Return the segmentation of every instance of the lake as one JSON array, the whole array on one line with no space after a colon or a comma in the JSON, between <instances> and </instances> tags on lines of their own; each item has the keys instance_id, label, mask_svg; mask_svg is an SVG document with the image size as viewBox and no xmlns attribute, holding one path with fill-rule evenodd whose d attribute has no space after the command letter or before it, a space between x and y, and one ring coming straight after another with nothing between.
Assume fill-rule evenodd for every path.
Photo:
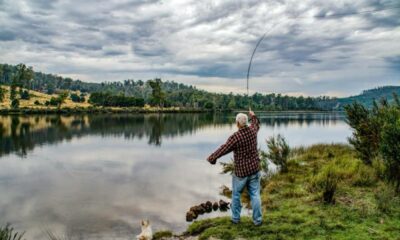
<instances>
[{"instance_id":1,"label":"lake","mask_svg":"<svg viewBox=\"0 0 400 240\"><path fill-rule=\"evenodd\" d=\"M230 186L231 176L220 174L221 165L210 165L205 159L236 130L234 120L235 114L231 113L226 115L216 114L105 114L61 116L53 115L9 116L0 116L0 226L10 221L17 230L26 231L25 239L45 239L45 232L50 231L59 236L67 236L73 239L132 239L140 230L140 219L150 219L154 230L169 229L180 232L186 229L185 214L190 206L209 200L214 201L222 198L219 193L221 186L225 185ZM265 138L279 133L285 137L291 147L306 146L316 143L345 143L351 132L342 114L338 113L260 113L261 127L258 140L260 149L266 150ZM220 159L224 162L231 160L232 153ZM201 218L222 215L216 212Z\"/></svg>"}]
</instances>

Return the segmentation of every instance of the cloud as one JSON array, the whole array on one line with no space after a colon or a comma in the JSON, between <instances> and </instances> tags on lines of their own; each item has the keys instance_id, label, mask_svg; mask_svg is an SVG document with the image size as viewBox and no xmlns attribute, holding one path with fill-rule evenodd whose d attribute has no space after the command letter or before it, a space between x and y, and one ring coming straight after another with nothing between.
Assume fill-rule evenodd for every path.
<instances>
[{"instance_id":1,"label":"cloud","mask_svg":"<svg viewBox=\"0 0 400 240\"><path fill-rule=\"evenodd\" d=\"M393 0L356 1L278 0L263 1L259 0L239 1L234 0L216 1L172 0L117 0L100 2L93 0L82 1L74 0L2 0L0 4L0 52L3 62L14 64L24 62L40 71L81 78L86 81L116 81L126 79L145 79L160 77L200 86L220 92L242 92L249 59L255 45L263 33L268 32L256 53L251 71L252 91L289 93L300 92L310 95L320 95L326 93L337 93L341 95L355 94L366 88L395 83L400 78L396 60L400 54L399 42L400 38L400 5ZM386 8L394 9L381 11Z\"/></svg>"}]
</instances>

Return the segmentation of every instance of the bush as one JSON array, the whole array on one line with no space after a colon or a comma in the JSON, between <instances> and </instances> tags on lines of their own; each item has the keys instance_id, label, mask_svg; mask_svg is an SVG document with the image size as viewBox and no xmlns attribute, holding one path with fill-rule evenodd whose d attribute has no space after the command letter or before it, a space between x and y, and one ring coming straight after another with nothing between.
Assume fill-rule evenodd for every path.
<instances>
[{"instance_id":1,"label":"bush","mask_svg":"<svg viewBox=\"0 0 400 240\"><path fill-rule=\"evenodd\" d=\"M326 203L331 204L335 202L335 201L334 197L341 177L339 172L340 172L336 166L332 164L329 164L322 169L320 173L313 178L311 182L311 189L317 191L322 192L322 200Z\"/></svg>"},{"instance_id":2,"label":"bush","mask_svg":"<svg viewBox=\"0 0 400 240\"><path fill-rule=\"evenodd\" d=\"M25 100L29 100L30 98L29 92L26 90L25 91L21 91L20 94L21 99Z\"/></svg>"},{"instance_id":3,"label":"bush","mask_svg":"<svg viewBox=\"0 0 400 240\"><path fill-rule=\"evenodd\" d=\"M379 105L375 102L372 110L368 110L360 104L356 103L345 107L349 124L354 130L353 137L349 139L350 143L354 146L362 160L368 165L372 165L374 159L378 157L382 157L384 168L383 174L385 179L395 187L396 191L400 193L400 107L400 101L396 95L394 94L395 104L391 105L384 99L381 100ZM381 166L376 166L380 168L376 170L380 176L382 170Z\"/></svg>"},{"instance_id":4,"label":"bush","mask_svg":"<svg viewBox=\"0 0 400 240\"><path fill-rule=\"evenodd\" d=\"M268 153L262 152L262 158L266 157L279 167L282 172L288 172L287 163L290 153L290 149L284 138L279 133L276 138L274 136L269 138L267 141Z\"/></svg>"},{"instance_id":5,"label":"bush","mask_svg":"<svg viewBox=\"0 0 400 240\"><path fill-rule=\"evenodd\" d=\"M11 108L15 109L19 108L19 100L17 99L13 99L11 103Z\"/></svg>"},{"instance_id":6,"label":"bush","mask_svg":"<svg viewBox=\"0 0 400 240\"><path fill-rule=\"evenodd\" d=\"M379 179L383 180L385 177L386 172L384 163L382 159L378 157L379 158L374 159L372 163L372 168L374 169L375 173L375 174Z\"/></svg>"},{"instance_id":7,"label":"bush","mask_svg":"<svg viewBox=\"0 0 400 240\"><path fill-rule=\"evenodd\" d=\"M356 102L352 104L345 106L345 109L347 117L347 121L351 128L354 130L352 135L349 139L350 144L352 144L356 150L359 156L365 164L371 165L373 159L377 156L379 148L380 130L380 124L376 116L361 104Z\"/></svg>"},{"instance_id":8,"label":"bush","mask_svg":"<svg viewBox=\"0 0 400 240\"><path fill-rule=\"evenodd\" d=\"M173 233L170 231L159 231L157 232L153 235L153 239L156 240L160 239L169 238L173 237Z\"/></svg>"},{"instance_id":9,"label":"bush","mask_svg":"<svg viewBox=\"0 0 400 240\"><path fill-rule=\"evenodd\" d=\"M82 96L77 95L79 94L73 93L69 95L71 96L70 97L73 102L82 103L80 102L85 102L85 97L81 95Z\"/></svg>"},{"instance_id":10,"label":"bush","mask_svg":"<svg viewBox=\"0 0 400 240\"><path fill-rule=\"evenodd\" d=\"M6 90L4 88L0 87L0 102L3 102L5 96Z\"/></svg>"},{"instance_id":11,"label":"bush","mask_svg":"<svg viewBox=\"0 0 400 240\"><path fill-rule=\"evenodd\" d=\"M53 106L58 106L60 103L60 99L55 97L51 97L50 101L48 101L48 105Z\"/></svg>"},{"instance_id":12,"label":"bush","mask_svg":"<svg viewBox=\"0 0 400 240\"><path fill-rule=\"evenodd\" d=\"M0 240L21 240L24 234L25 233L19 233L14 231L14 229L9 225L11 224L8 224L4 227L0 227Z\"/></svg>"},{"instance_id":13,"label":"bush","mask_svg":"<svg viewBox=\"0 0 400 240\"><path fill-rule=\"evenodd\" d=\"M35 100L34 103L36 105L41 105L41 103L37 100Z\"/></svg>"},{"instance_id":14,"label":"bush","mask_svg":"<svg viewBox=\"0 0 400 240\"><path fill-rule=\"evenodd\" d=\"M384 114L384 124L382 128L382 138L380 148L381 153L384 161L385 167L385 175L388 181L394 185L397 192L400 192L400 109L394 107L390 107Z\"/></svg>"}]
</instances>

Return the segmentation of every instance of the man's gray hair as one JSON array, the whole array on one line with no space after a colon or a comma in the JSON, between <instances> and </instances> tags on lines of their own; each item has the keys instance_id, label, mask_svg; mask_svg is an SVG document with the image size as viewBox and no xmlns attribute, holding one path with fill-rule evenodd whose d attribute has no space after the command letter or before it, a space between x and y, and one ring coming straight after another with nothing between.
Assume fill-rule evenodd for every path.
<instances>
[{"instance_id":1,"label":"man's gray hair","mask_svg":"<svg viewBox=\"0 0 400 240\"><path fill-rule=\"evenodd\" d=\"M242 113L238 113L236 116L236 121L239 125L241 127L247 126L248 124L248 117L247 115Z\"/></svg>"}]
</instances>

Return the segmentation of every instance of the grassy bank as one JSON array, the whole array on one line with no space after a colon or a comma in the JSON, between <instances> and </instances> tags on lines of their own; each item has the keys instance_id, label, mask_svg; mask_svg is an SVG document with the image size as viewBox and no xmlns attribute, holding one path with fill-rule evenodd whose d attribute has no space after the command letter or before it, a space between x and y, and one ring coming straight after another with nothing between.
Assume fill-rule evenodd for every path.
<instances>
[{"instance_id":1,"label":"grassy bank","mask_svg":"<svg viewBox=\"0 0 400 240\"><path fill-rule=\"evenodd\" d=\"M213 111L208 109L181 107L154 107L147 105L143 107L108 107L96 106L88 102L89 95L85 97L85 102L74 102L68 97L59 109L57 106L46 106L45 103L50 101L53 98L57 98L59 94L46 94L41 92L30 90L29 92L30 98L27 100L19 99L19 108L14 109L10 107L11 105L9 87L0 85L0 88L5 90L3 101L0 102L0 114L5 115L11 114L15 115L22 114L57 114L80 113L195 113L208 112ZM80 92L76 91L70 91L70 93L74 93L80 96Z\"/></svg>"},{"instance_id":2,"label":"grassy bank","mask_svg":"<svg viewBox=\"0 0 400 240\"><path fill-rule=\"evenodd\" d=\"M238 225L231 224L228 217L219 218L197 221L190 225L185 234L189 236L197 236L201 239L207 239L212 236L221 239L235 239L239 238L250 239L400 239L400 201L379 177L379 168L374 168L363 165L360 160L356 158L354 150L350 146L344 145L315 145L308 148L300 148L293 151L288 165L289 173L281 173L273 176L262 190L262 200L264 211L264 222L262 226L258 227L253 226L251 219L244 217ZM331 169L335 169L335 176L338 183L334 197L334 203L329 204L324 202L321 189Z\"/></svg>"}]
</instances>

